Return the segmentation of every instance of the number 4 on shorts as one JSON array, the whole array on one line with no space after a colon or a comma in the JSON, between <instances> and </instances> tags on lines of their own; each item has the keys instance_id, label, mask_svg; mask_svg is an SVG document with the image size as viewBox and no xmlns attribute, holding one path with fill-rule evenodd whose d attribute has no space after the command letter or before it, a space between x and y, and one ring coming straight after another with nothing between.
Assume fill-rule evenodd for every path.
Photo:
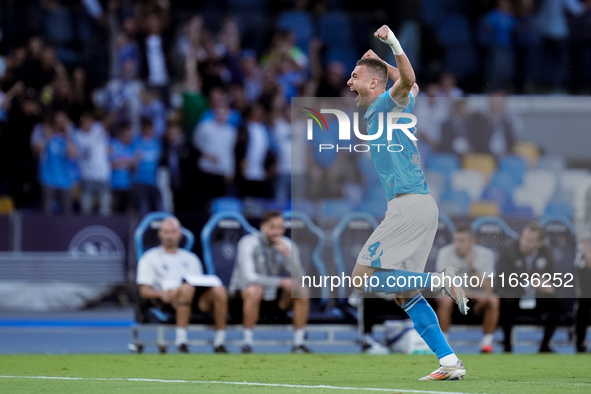
<instances>
[{"instance_id":1,"label":"number 4 on shorts","mask_svg":"<svg viewBox=\"0 0 591 394\"><path fill-rule=\"evenodd\" d=\"M370 252L370 258L374 257L377 253L377 251L381 243L380 242L376 242L368 247L368 251Z\"/></svg>"}]
</instances>

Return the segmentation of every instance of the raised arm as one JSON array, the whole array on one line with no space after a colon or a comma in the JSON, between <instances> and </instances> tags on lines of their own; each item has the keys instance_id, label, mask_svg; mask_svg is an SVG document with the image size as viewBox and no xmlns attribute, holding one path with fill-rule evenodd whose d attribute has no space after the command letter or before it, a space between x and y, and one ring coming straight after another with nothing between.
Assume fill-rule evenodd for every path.
<instances>
[{"instance_id":1,"label":"raised arm","mask_svg":"<svg viewBox=\"0 0 591 394\"><path fill-rule=\"evenodd\" d=\"M415 83L416 79L414 71L407 56L402 49L400 44L394 34L387 25L384 25L375 32L374 36L390 46L395 56L398 67L397 71L399 78L395 80L394 85L390 91L390 95L393 99L397 98L407 100L407 98L412 89L419 90ZM394 67L390 66L388 68L388 74L391 78L395 76ZM402 105L406 103L398 103Z\"/></svg>"}]
</instances>

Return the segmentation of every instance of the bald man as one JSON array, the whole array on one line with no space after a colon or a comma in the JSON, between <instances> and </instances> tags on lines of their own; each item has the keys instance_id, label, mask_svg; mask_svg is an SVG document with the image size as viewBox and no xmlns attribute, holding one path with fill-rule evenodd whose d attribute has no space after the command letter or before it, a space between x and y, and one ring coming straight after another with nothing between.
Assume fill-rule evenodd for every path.
<instances>
[{"instance_id":1,"label":"bald man","mask_svg":"<svg viewBox=\"0 0 591 394\"><path fill-rule=\"evenodd\" d=\"M228 301L226 289L222 286L212 287L196 287L191 285L184 279L188 276L203 275L202 264L198 257L193 253L179 247L182 236L180 222L174 216L164 219L158 233L162 245L149 250L139 259L136 282L138 284L140 297L147 299L154 305L162 310L176 313L176 338L175 343L180 353L188 353L187 327L189 323L192 310L196 309L203 312L212 312L215 326L214 347L214 353L227 353L225 346L225 329L228 311Z\"/></svg>"}]
</instances>

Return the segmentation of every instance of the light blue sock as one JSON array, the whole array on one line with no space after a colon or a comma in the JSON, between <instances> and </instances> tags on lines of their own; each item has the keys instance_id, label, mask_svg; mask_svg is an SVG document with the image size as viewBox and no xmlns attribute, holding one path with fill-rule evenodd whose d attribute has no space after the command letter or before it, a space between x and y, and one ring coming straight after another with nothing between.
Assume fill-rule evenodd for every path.
<instances>
[{"instance_id":1,"label":"light blue sock","mask_svg":"<svg viewBox=\"0 0 591 394\"><path fill-rule=\"evenodd\" d=\"M454 353L444 336L439 324L436 314L429 304L419 292L418 294L405 302L402 306L403 310L407 313L413 322L416 330L439 359Z\"/></svg>"},{"instance_id":2,"label":"light blue sock","mask_svg":"<svg viewBox=\"0 0 591 394\"><path fill-rule=\"evenodd\" d=\"M369 277L364 285L364 291L368 293L373 293L382 292L386 294L397 293L431 287L431 273L421 273L394 269L392 270L378 270Z\"/></svg>"}]
</instances>

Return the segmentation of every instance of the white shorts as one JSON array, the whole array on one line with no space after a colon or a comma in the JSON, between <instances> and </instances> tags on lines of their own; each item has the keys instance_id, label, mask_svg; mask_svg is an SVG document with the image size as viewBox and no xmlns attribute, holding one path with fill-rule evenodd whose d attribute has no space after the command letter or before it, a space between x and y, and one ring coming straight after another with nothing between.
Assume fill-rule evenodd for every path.
<instances>
[{"instance_id":1,"label":"white shorts","mask_svg":"<svg viewBox=\"0 0 591 394\"><path fill-rule=\"evenodd\" d=\"M413 194L407 194L390 200L384 219L370 236L358 256L357 263L366 266L382 269L398 269L415 272L423 272L431 249L438 226L438 207L431 195Z\"/></svg>"}]
</instances>

